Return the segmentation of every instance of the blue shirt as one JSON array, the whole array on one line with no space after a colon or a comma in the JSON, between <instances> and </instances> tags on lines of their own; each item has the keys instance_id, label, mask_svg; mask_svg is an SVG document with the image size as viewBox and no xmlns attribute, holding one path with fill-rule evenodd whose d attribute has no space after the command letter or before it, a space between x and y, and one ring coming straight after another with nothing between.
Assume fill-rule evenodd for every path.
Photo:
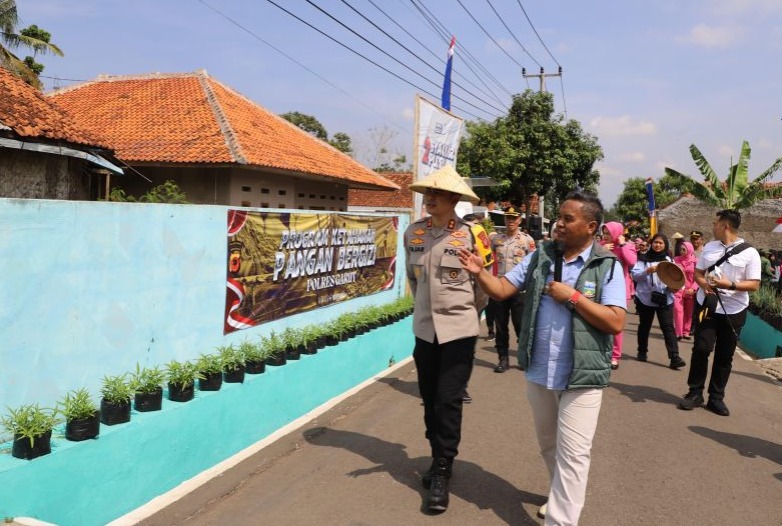
<instances>
[{"instance_id":1,"label":"blue shirt","mask_svg":"<svg viewBox=\"0 0 782 526\"><path fill-rule=\"evenodd\" d=\"M559 303L546 294L540 298L539 311L536 319L535 336L530 363L526 372L527 380L544 386L553 390L563 390L567 388L569 378L572 372L574 359L573 353L572 313L564 303ZM616 260L613 271L613 279L608 280L612 273L607 273L602 288L602 295L597 301L604 305L616 306L626 309L626 293L624 276L621 264ZM562 274L562 282L573 287L591 254L592 244L574 258L563 263ZM534 253L525 258L505 276L512 285L520 290L524 288L529 263ZM552 263L546 283L553 281L554 268ZM585 289L590 285L585 282Z\"/></svg>"}]
</instances>

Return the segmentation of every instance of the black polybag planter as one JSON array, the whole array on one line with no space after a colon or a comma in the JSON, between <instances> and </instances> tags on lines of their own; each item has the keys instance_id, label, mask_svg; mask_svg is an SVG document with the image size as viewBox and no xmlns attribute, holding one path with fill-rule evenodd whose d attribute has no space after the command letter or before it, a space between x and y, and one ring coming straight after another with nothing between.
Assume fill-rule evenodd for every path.
<instances>
[{"instance_id":1,"label":"black polybag planter","mask_svg":"<svg viewBox=\"0 0 782 526\"><path fill-rule=\"evenodd\" d=\"M192 400L194 397L195 386L193 381L183 387L181 384L168 382L168 396L169 400L179 402L186 402Z\"/></svg>"},{"instance_id":2,"label":"black polybag planter","mask_svg":"<svg viewBox=\"0 0 782 526\"><path fill-rule=\"evenodd\" d=\"M88 417L70 420L66 422L65 433L66 439L72 441L81 441L94 438L99 435L100 425L100 413L96 410L92 416Z\"/></svg>"},{"instance_id":3,"label":"black polybag planter","mask_svg":"<svg viewBox=\"0 0 782 526\"><path fill-rule=\"evenodd\" d=\"M215 373L202 373L204 378L199 379L199 390L204 391L216 391L220 390L223 381L223 377L222 372L217 372Z\"/></svg>"},{"instance_id":4,"label":"black polybag planter","mask_svg":"<svg viewBox=\"0 0 782 526\"><path fill-rule=\"evenodd\" d=\"M143 412L156 411L162 409L162 388L159 387L151 393L136 392L134 398L134 408L136 411Z\"/></svg>"},{"instance_id":5,"label":"black polybag planter","mask_svg":"<svg viewBox=\"0 0 782 526\"><path fill-rule=\"evenodd\" d=\"M264 360L257 361L246 361L246 374L261 374L265 372L265 366L266 364Z\"/></svg>"},{"instance_id":6,"label":"black polybag planter","mask_svg":"<svg viewBox=\"0 0 782 526\"><path fill-rule=\"evenodd\" d=\"M31 446L29 438L18 435L14 435L14 440L12 448L12 456L19 459L30 460L51 453L51 437L52 431L50 430L43 434L34 438Z\"/></svg>"},{"instance_id":7,"label":"black polybag planter","mask_svg":"<svg viewBox=\"0 0 782 526\"><path fill-rule=\"evenodd\" d=\"M243 383L245 375L245 366L243 365L235 369L228 371L224 371L224 381L227 383Z\"/></svg>"},{"instance_id":8,"label":"black polybag planter","mask_svg":"<svg viewBox=\"0 0 782 526\"><path fill-rule=\"evenodd\" d=\"M112 425L130 422L130 410L131 412L130 400L118 403L110 402L102 398L100 409L100 422L106 425Z\"/></svg>"}]
</instances>

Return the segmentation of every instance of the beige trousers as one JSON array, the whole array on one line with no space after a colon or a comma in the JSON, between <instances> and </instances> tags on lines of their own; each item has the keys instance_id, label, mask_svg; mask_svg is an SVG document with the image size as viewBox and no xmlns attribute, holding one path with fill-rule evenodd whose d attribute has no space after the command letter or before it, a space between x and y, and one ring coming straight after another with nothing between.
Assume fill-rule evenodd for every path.
<instances>
[{"instance_id":1,"label":"beige trousers","mask_svg":"<svg viewBox=\"0 0 782 526\"><path fill-rule=\"evenodd\" d=\"M571 391L551 390L532 382L527 382L527 395L533 414L540 450L551 477L551 484L545 520L545 526L577 526L585 499L591 456L590 452L597 424L602 401L603 389L579 389Z\"/></svg>"}]
</instances>

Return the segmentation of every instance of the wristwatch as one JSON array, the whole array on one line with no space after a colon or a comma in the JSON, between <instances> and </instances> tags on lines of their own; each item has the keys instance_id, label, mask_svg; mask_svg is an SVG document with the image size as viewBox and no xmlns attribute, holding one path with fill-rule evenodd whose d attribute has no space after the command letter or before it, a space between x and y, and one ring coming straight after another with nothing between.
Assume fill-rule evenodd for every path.
<instances>
[{"instance_id":1,"label":"wristwatch","mask_svg":"<svg viewBox=\"0 0 782 526\"><path fill-rule=\"evenodd\" d=\"M579 290L575 290L573 294L565 303L566 303L566 307L571 310L574 310L579 300L582 295Z\"/></svg>"},{"instance_id":2,"label":"wristwatch","mask_svg":"<svg viewBox=\"0 0 782 526\"><path fill-rule=\"evenodd\" d=\"M730 290L734 291L737 290L737 286L735 282L733 281L731 281L729 289Z\"/></svg>"}]
</instances>

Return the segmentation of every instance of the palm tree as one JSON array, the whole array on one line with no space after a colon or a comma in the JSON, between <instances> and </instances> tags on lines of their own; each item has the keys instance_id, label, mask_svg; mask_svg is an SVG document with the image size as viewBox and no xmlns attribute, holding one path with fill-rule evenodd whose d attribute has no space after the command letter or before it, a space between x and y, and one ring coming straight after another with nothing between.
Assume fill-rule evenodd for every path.
<instances>
[{"instance_id":1,"label":"palm tree","mask_svg":"<svg viewBox=\"0 0 782 526\"><path fill-rule=\"evenodd\" d=\"M42 85L36 73L21 59L14 54L11 50L21 46L31 48L35 54L39 53L44 54L50 52L58 56L63 56L62 51L55 45L35 37L17 33L18 18L15 0L0 0L0 65L33 86L40 89Z\"/></svg>"},{"instance_id":2,"label":"palm tree","mask_svg":"<svg viewBox=\"0 0 782 526\"><path fill-rule=\"evenodd\" d=\"M665 168L666 175L683 184L688 183L692 185L691 192L699 200L707 204L724 209L744 209L749 208L757 202L766 199L782 197L782 184L772 185L765 184L782 166L782 157L778 158L775 162L752 182L748 182L748 167L751 151L747 141L743 141L739 158L737 163L731 166L726 181L720 181L706 159L695 145L690 145L690 152L705 181L700 182L689 176L670 168Z\"/></svg>"}]
</instances>

